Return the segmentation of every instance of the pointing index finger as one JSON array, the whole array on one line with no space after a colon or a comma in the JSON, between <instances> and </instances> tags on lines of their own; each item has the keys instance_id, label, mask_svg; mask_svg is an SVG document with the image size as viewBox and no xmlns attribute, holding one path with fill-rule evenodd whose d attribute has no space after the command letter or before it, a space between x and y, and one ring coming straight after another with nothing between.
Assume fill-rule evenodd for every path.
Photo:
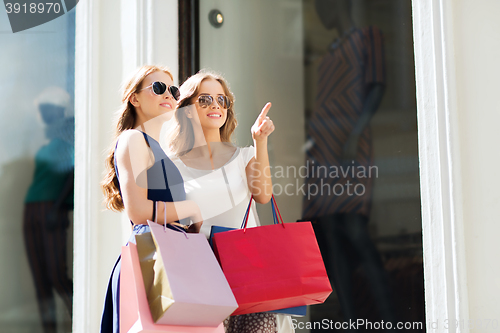
<instances>
[{"instance_id":1,"label":"pointing index finger","mask_svg":"<svg viewBox=\"0 0 500 333\"><path fill-rule=\"evenodd\" d=\"M264 107L259 115L259 119L264 120L267 115L267 114L270 109L272 105L269 101Z\"/></svg>"}]
</instances>

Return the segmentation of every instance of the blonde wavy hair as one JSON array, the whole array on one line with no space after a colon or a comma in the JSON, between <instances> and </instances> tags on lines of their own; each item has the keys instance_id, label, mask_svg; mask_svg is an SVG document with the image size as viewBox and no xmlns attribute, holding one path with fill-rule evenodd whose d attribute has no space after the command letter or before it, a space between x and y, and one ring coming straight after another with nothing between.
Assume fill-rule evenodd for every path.
<instances>
[{"instance_id":1,"label":"blonde wavy hair","mask_svg":"<svg viewBox=\"0 0 500 333\"><path fill-rule=\"evenodd\" d=\"M234 109L234 103L235 99L226 81L221 75L208 71L201 71L196 74L188 78L180 87L180 97L174 118L175 120L175 125L169 137L169 151L177 156L181 156L189 152L194 147L194 130L191 121L184 110L195 102L194 99L199 93L200 87L203 81L212 79L220 83L223 89L225 94L230 100L230 105L227 111L227 116L226 121L220 129L221 142L231 142L233 133L237 125Z\"/></svg>"},{"instance_id":2,"label":"blonde wavy hair","mask_svg":"<svg viewBox=\"0 0 500 333\"><path fill-rule=\"evenodd\" d=\"M122 211L124 208L123 201L121 196L118 178L115 171L114 152L119 135L126 130L136 128L137 114L135 108L130 101L131 96L143 88L142 84L145 78L149 75L156 72L165 72L173 81L173 76L168 68L163 66L150 65L146 65L139 68L125 83L122 87L122 104L117 114L115 138L106 159L106 173L101 183L101 185L104 195L104 202L107 208L114 211Z\"/></svg>"}]
</instances>

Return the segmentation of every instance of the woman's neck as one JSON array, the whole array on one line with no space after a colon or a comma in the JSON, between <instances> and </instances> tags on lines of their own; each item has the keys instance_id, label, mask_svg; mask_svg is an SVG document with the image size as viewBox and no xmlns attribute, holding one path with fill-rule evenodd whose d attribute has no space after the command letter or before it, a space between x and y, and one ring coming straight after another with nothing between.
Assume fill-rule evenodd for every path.
<instances>
[{"instance_id":1,"label":"woman's neck","mask_svg":"<svg viewBox=\"0 0 500 333\"><path fill-rule=\"evenodd\" d=\"M215 169L214 159L213 158L214 152L213 147L214 149L213 143L220 143L221 141L219 129L212 129L208 130L203 128L202 131L195 131L195 139L194 148L191 152L191 157L196 156L202 160L210 161L210 166L212 170Z\"/></svg>"},{"instance_id":2,"label":"woman's neck","mask_svg":"<svg viewBox=\"0 0 500 333\"><path fill-rule=\"evenodd\" d=\"M135 129L139 130L147 134L158 142L160 138L160 134L162 127L164 123L172 118L173 112L169 112L162 115L149 120L144 122L136 122Z\"/></svg>"},{"instance_id":3,"label":"woman's neck","mask_svg":"<svg viewBox=\"0 0 500 333\"><path fill-rule=\"evenodd\" d=\"M218 129L210 130L202 129L201 131L199 130L195 130L194 133L194 147L198 147L205 146L210 143L217 142L221 142L220 134Z\"/></svg>"},{"instance_id":4,"label":"woman's neck","mask_svg":"<svg viewBox=\"0 0 500 333\"><path fill-rule=\"evenodd\" d=\"M220 131L219 129L214 129L206 130L208 129L203 129L203 134L206 142L209 143L217 142L221 142Z\"/></svg>"}]
</instances>

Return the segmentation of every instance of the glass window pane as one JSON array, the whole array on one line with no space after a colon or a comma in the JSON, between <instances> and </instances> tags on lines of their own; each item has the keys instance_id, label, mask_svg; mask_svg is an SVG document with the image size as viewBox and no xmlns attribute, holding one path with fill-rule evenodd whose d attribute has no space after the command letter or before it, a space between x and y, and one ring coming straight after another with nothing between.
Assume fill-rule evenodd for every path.
<instances>
[{"instance_id":1,"label":"glass window pane","mask_svg":"<svg viewBox=\"0 0 500 333\"><path fill-rule=\"evenodd\" d=\"M71 332L72 282L72 228L74 144L74 86L75 10L43 25L13 34L5 11L1 11L0 36L2 70L0 72L0 95L4 105L0 110L2 117L0 136L0 221L3 231L0 237L0 278L2 282L0 289L0 331L9 333L32 332Z\"/></svg>"}]
</instances>

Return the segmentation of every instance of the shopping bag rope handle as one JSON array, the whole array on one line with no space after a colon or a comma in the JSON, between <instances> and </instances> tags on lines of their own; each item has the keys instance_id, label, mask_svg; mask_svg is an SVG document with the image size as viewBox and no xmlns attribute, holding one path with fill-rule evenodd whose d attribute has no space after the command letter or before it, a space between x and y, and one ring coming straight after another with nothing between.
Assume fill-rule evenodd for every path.
<instances>
[{"instance_id":1,"label":"shopping bag rope handle","mask_svg":"<svg viewBox=\"0 0 500 333\"><path fill-rule=\"evenodd\" d=\"M272 208L273 220L274 224L278 224L279 223L277 217L277 216L274 205L274 201L272 199L271 202Z\"/></svg>"},{"instance_id":2,"label":"shopping bag rope handle","mask_svg":"<svg viewBox=\"0 0 500 333\"><path fill-rule=\"evenodd\" d=\"M167 227L167 206L166 202L163 202L164 206L164 225L163 223L164 228L164 232L166 231ZM188 238L187 232L182 228L174 224L170 224L172 228L174 228L179 231L183 233L184 233L185 237ZM155 210L158 211L158 201L155 201ZM157 223L157 214L156 214L154 223Z\"/></svg>"},{"instance_id":3,"label":"shopping bag rope handle","mask_svg":"<svg viewBox=\"0 0 500 333\"><path fill-rule=\"evenodd\" d=\"M242 224L240 227L240 229L242 229L246 228L247 221L249 216L249 213L253 197L253 195L252 195L246 210Z\"/></svg>"},{"instance_id":4,"label":"shopping bag rope handle","mask_svg":"<svg viewBox=\"0 0 500 333\"><path fill-rule=\"evenodd\" d=\"M275 201L273 200L271 200L272 209L273 217L274 224L280 224L280 220L278 219L278 215L276 209L277 205ZM283 220L281 219L281 223L283 223ZM281 217L281 215L279 216Z\"/></svg>"},{"instance_id":5,"label":"shopping bag rope handle","mask_svg":"<svg viewBox=\"0 0 500 333\"><path fill-rule=\"evenodd\" d=\"M285 225L284 223L280 212L275 199L274 195L272 195L271 201L272 207L274 224L282 224L285 229ZM246 231L251 205L254 197L252 193L245 215L243 223L240 229L244 229L244 233L246 233ZM279 219L276 217L279 216Z\"/></svg>"},{"instance_id":6,"label":"shopping bag rope handle","mask_svg":"<svg viewBox=\"0 0 500 333\"><path fill-rule=\"evenodd\" d=\"M275 203L273 205L273 209L275 209L278 214L280 220L284 227L283 217L282 219L282 217L279 209L275 198L273 193L271 200Z\"/></svg>"}]
</instances>

